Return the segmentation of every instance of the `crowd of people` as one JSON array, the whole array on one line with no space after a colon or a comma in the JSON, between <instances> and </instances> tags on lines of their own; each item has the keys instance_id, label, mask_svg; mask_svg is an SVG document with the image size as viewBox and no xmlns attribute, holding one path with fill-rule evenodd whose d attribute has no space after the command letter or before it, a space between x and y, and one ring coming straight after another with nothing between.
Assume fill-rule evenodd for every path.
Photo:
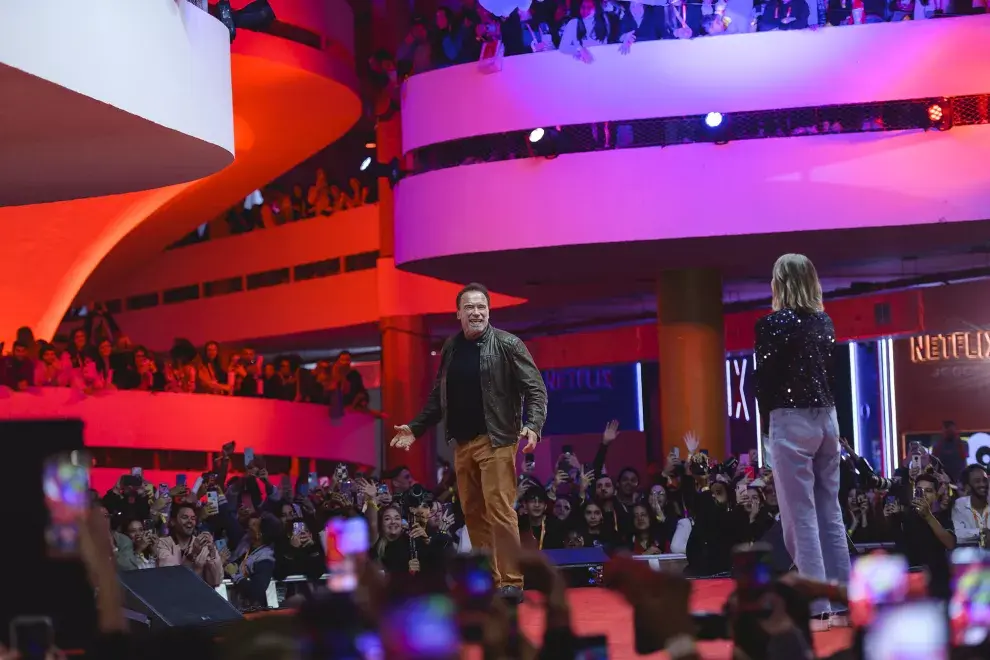
<instances>
[{"instance_id":1,"label":"crowd of people","mask_svg":"<svg viewBox=\"0 0 990 660\"><path fill-rule=\"evenodd\" d=\"M485 42L500 42L505 56L556 50L590 64L594 59L590 47L614 43L626 54L639 42L663 39L686 39L703 36L825 27L986 13L988 0L706 0L689 2L685 0L660 0L656 2L627 2L608 0L535 0L527 10L515 9L505 17L495 16L475 0L463 0L457 9L441 7L434 16L416 18L394 57L399 77L457 64L479 61ZM389 56L380 53L378 61L392 60Z\"/></svg>"},{"instance_id":2,"label":"crowd of people","mask_svg":"<svg viewBox=\"0 0 990 660\"><path fill-rule=\"evenodd\" d=\"M35 339L30 328L21 328L8 353L0 355L0 386L16 391L45 387L67 387L92 395L119 390L208 394L254 397L329 405L342 413L345 409L377 414L368 408L368 393L360 373L353 367L351 353L342 350L335 358L319 359L310 370L298 355L278 355L268 362L251 347L240 348L225 360L216 341L208 341L199 349L186 339L177 339L167 354L159 356L142 345L133 345L104 307L97 304L88 312L83 325L73 330L67 338L58 336L50 342Z\"/></svg>"},{"instance_id":3,"label":"crowd of people","mask_svg":"<svg viewBox=\"0 0 990 660\"><path fill-rule=\"evenodd\" d=\"M213 221L201 226L170 247L175 248L202 242L224 235L237 235L260 229L271 228L302 220L328 216L376 202L375 192L355 177L350 178L346 187L329 182L324 169L320 168L315 171L315 182L307 188L298 184L289 187L273 183L254 192L241 203L235 204Z\"/></svg>"},{"instance_id":4,"label":"crowd of people","mask_svg":"<svg viewBox=\"0 0 990 660\"><path fill-rule=\"evenodd\" d=\"M128 570L168 565L179 557L177 547L185 548L184 558L215 587L226 573L233 578L249 552L270 544L273 551L260 553L273 563L262 573L256 567L251 574L265 577L264 584L244 583L255 607L259 606L272 576L303 575L315 581L325 568L321 534L330 516L365 515L373 540L370 553L390 573L443 572L451 555L472 548L460 508L455 472L442 461L435 488L421 485L407 467L400 466L376 478L364 471L353 473L344 465L331 477L270 478L261 457L255 458L244 475L233 476L226 473L230 449L191 490L180 484L166 491L127 476L100 500L112 517L120 568ZM612 476L605 467L609 447L620 435L617 421L607 425L592 463L582 463L568 446L556 459L554 477L544 484L534 477L535 461L528 455L519 478L516 504L522 546L534 550L599 547L608 554L627 553L634 555L684 554L687 562L686 574L696 577L725 576L731 571L731 551L736 545L766 542L781 548L779 514L772 467L759 466L755 451L718 463L698 449L698 438L685 437L686 459L676 450L645 475L629 465ZM912 444L904 466L890 479L881 477L843 440L842 498L851 554L857 554L857 545L881 543L906 555L912 565L928 568L933 590L944 593L950 584L947 553L958 545L987 545L988 481L984 466L965 465L955 477L945 472L964 451L964 443L949 422L943 435L931 449ZM220 492L218 508L209 511L209 491ZM168 528L171 540L156 540L157 529ZM785 556L780 567L785 572L791 565Z\"/></svg>"}]
</instances>

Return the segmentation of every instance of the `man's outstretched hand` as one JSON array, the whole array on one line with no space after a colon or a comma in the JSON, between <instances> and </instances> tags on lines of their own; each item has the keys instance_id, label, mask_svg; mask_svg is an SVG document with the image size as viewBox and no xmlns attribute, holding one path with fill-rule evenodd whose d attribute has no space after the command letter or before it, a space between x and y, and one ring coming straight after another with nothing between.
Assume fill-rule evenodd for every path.
<instances>
[{"instance_id":1,"label":"man's outstretched hand","mask_svg":"<svg viewBox=\"0 0 990 660\"><path fill-rule=\"evenodd\" d=\"M415 442L416 439L409 425L394 426L396 434L390 442L390 446L400 448L408 451L411 445Z\"/></svg>"},{"instance_id":2,"label":"man's outstretched hand","mask_svg":"<svg viewBox=\"0 0 990 660\"><path fill-rule=\"evenodd\" d=\"M526 443L523 448L523 453L531 453L535 451L538 441L538 437L536 433L532 428L524 427L520 433L518 441Z\"/></svg>"}]
</instances>

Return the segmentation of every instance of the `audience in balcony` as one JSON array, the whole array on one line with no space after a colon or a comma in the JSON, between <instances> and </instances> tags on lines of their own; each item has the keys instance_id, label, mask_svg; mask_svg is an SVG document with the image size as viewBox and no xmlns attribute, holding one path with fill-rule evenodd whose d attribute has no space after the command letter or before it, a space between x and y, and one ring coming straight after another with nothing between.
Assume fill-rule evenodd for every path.
<instances>
[{"instance_id":1,"label":"audience in balcony","mask_svg":"<svg viewBox=\"0 0 990 660\"><path fill-rule=\"evenodd\" d=\"M396 84L409 75L457 64L478 61L483 41L501 39L507 56L557 49L584 62L593 62L594 54L588 47L618 43L621 52L628 53L635 42L662 39L677 39L765 31L778 31L891 21L916 20L942 16L986 13L986 0L942 0L663 0L654 6L639 2L614 2L610 0L535 0L528 9L517 9L504 18L495 17L471 0L465 0L457 13L442 7L431 21L416 18L396 57L399 66L388 73L382 65L392 59L382 53L373 58L372 72L381 87Z\"/></svg>"},{"instance_id":2,"label":"audience in balcony","mask_svg":"<svg viewBox=\"0 0 990 660\"><path fill-rule=\"evenodd\" d=\"M29 355L29 347L22 340L18 339L13 344L11 355L0 362L0 384L17 391L25 391L34 384L35 376L35 366Z\"/></svg>"}]
</instances>

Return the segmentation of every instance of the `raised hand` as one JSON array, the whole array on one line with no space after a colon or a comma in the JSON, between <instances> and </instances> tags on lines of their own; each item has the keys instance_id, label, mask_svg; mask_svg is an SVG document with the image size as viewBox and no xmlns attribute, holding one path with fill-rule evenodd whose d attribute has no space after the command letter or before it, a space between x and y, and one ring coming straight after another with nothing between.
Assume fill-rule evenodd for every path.
<instances>
[{"instance_id":1,"label":"raised hand","mask_svg":"<svg viewBox=\"0 0 990 660\"><path fill-rule=\"evenodd\" d=\"M619 421L614 419L608 422L603 432L602 441L603 445L608 445L617 438L619 426Z\"/></svg>"},{"instance_id":2,"label":"raised hand","mask_svg":"<svg viewBox=\"0 0 990 660\"><path fill-rule=\"evenodd\" d=\"M683 437L683 441L690 455L694 455L697 451L700 444L700 439L694 431L688 431Z\"/></svg>"}]
</instances>

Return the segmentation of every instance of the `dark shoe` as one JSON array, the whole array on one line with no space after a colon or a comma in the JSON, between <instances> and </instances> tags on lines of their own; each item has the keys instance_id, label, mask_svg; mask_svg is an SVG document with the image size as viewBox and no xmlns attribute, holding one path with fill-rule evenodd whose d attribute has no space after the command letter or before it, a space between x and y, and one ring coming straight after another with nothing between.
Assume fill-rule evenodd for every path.
<instances>
[{"instance_id":1,"label":"dark shoe","mask_svg":"<svg viewBox=\"0 0 990 660\"><path fill-rule=\"evenodd\" d=\"M509 602L515 604L521 604L524 598L522 589L515 586L504 586L499 588L498 592L500 597Z\"/></svg>"}]
</instances>

